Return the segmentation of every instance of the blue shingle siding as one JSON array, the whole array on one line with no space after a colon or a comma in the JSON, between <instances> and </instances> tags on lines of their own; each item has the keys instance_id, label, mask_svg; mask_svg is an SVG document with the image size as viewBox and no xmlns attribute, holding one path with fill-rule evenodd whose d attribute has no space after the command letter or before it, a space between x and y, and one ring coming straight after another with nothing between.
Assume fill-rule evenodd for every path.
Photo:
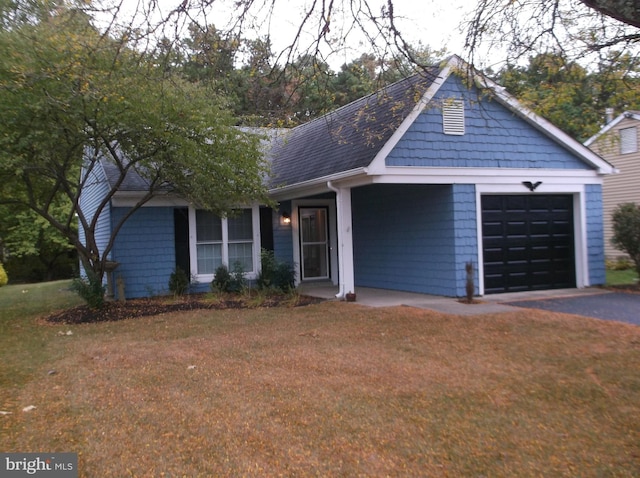
<instances>
[{"instance_id":1,"label":"blue shingle siding","mask_svg":"<svg viewBox=\"0 0 640 478\"><path fill-rule=\"evenodd\" d=\"M356 286L373 287L449 296L459 296L464 294L464 262L476 257L475 220L475 198L473 186L380 185L352 189L355 278ZM454 194L459 195L454 202Z\"/></svg>"},{"instance_id":2,"label":"blue shingle siding","mask_svg":"<svg viewBox=\"0 0 640 478\"><path fill-rule=\"evenodd\" d=\"M602 187L599 185L586 185L586 210L587 232L587 248L589 271L589 277L590 285L601 285L605 283L606 279L604 248L604 233L602 211L603 206L602 201Z\"/></svg>"},{"instance_id":3,"label":"blue shingle siding","mask_svg":"<svg viewBox=\"0 0 640 478\"><path fill-rule=\"evenodd\" d=\"M89 223L95 215L99 204L109 193L109 186L103 172L102 168L98 165L90 174L83 189L79 199L80 208ZM104 250L110 238L111 226L110 208L108 204L101 213L97 222L94 236L100 252ZM86 238L84 229L79 224L79 238L82 243L86 245ZM87 174L83 169L82 175Z\"/></svg>"},{"instance_id":4,"label":"blue shingle siding","mask_svg":"<svg viewBox=\"0 0 640 478\"><path fill-rule=\"evenodd\" d=\"M582 170L589 169L588 165L581 161L558 144L497 102L486 98L480 99L477 89L467 90L457 76L452 75L439 90L432 102L434 107L426 110L418 117L386 159L386 165L391 166L468 167L477 167L578 169ZM442 113L441 106L444 100L454 97L465 99L465 135L445 135L442 129Z\"/></svg>"},{"instance_id":5,"label":"blue shingle siding","mask_svg":"<svg viewBox=\"0 0 640 478\"><path fill-rule=\"evenodd\" d=\"M466 296L466 263L471 262L474 268L474 274L475 294L478 294L478 240L475 185L470 184L455 184L452 186L453 194L453 222L455 229L455 256L456 290L455 296L460 297Z\"/></svg>"},{"instance_id":6,"label":"blue shingle siding","mask_svg":"<svg viewBox=\"0 0 640 478\"><path fill-rule=\"evenodd\" d=\"M120 277L124 280L126 297L133 298L167 293L169 277L175 268L175 249L173 208L165 207L144 207L135 212L133 216L127 220L118 235L113 252L113 259L121 264L115 272L115 277ZM129 208L113 208L113 222L119 221Z\"/></svg>"},{"instance_id":7,"label":"blue shingle siding","mask_svg":"<svg viewBox=\"0 0 640 478\"><path fill-rule=\"evenodd\" d=\"M284 201L280 203L279 208L273 216L273 229L274 251L274 255L277 260L280 261L291 263L293 262L293 250L292 227L291 225L282 225L280 222L280 218L283 212L285 212L291 215L292 213L292 208L291 201Z\"/></svg>"}]
</instances>

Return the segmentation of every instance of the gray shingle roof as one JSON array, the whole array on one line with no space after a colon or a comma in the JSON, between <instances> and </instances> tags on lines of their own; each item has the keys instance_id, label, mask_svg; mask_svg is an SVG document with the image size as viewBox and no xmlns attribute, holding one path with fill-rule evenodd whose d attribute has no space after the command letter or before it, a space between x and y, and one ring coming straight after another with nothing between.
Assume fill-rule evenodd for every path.
<instances>
[{"instance_id":1,"label":"gray shingle roof","mask_svg":"<svg viewBox=\"0 0 640 478\"><path fill-rule=\"evenodd\" d=\"M263 129L257 132L266 137L272 144L267 155L271 165L271 177L268 182L270 188L290 185L368 166L421 98L440 72L440 67L433 67L395 83L375 93L362 98L309 122L285 131L281 129L270 131ZM150 182L135 170L130 170L120 187L119 191L149 191ZM114 187L119 175L118 167L104 156L101 160L110 186Z\"/></svg>"},{"instance_id":2,"label":"gray shingle roof","mask_svg":"<svg viewBox=\"0 0 640 478\"><path fill-rule=\"evenodd\" d=\"M131 169L126 175L124 180L118 189L120 191L148 191L150 188L150 181L138 173L135 169ZM101 162L110 187L114 188L120 176L120 172L115 163L105 158L103 158Z\"/></svg>"},{"instance_id":3,"label":"gray shingle roof","mask_svg":"<svg viewBox=\"0 0 640 478\"><path fill-rule=\"evenodd\" d=\"M426 71L412 76L395 83L373 94L355 101L321 117L292 129L286 134L281 135L273 144L270 154L272 165L272 174L270 188L286 186L368 166L380 150L416 105L441 70L437 66Z\"/></svg>"}]
</instances>

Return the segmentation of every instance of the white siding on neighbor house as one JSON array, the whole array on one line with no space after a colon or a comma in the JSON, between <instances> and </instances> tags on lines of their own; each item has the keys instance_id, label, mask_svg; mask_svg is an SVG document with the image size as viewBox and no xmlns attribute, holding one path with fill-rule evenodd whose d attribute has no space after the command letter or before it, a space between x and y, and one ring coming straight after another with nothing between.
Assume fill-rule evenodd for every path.
<instances>
[{"instance_id":1,"label":"white siding on neighbor house","mask_svg":"<svg viewBox=\"0 0 640 478\"><path fill-rule=\"evenodd\" d=\"M631 130L627 129L635 127L636 145L640 144L640 121L633 118L625 118L613 128L595 141L590 148L612 164L616 168L620 171L619 174L604 176L603 197L603 210L605 241L605 257L612 259L625 255L623 252L618 250L611 245L611 238L613 234L612 221L612 213L620 203L632 202L640 204L640 151L621 153L622 144L619 130L626 130L627 135Z\"/></svg>"}]
</instances>

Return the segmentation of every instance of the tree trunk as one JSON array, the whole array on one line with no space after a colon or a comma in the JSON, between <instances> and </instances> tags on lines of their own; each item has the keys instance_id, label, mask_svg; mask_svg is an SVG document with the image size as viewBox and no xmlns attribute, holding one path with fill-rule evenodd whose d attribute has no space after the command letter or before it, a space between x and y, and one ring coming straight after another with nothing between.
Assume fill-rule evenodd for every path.
<instances>
[{"instance_id":1,"label":"tree trunk","mask_svg":"<svg viewBox=\"0 0 640 478\"><path fill-rule=\"evenodd\" d=\"M640 3L636 0L581 0L583 4L597 11L622 22L635 27L640 28Z\"/></svg>"}]
</instances>

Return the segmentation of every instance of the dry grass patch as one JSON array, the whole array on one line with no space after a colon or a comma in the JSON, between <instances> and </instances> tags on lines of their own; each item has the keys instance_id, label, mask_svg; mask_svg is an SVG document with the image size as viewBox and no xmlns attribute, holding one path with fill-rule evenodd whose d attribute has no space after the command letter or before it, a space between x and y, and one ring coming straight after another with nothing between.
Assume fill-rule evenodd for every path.
<instances>
[{"instance_id":1,"label":"dry grass patch","mask_svg":"<svg viewBox=\"0 0 640 478\"><path fill-rule=\"evenodd\" d=\"M4 386L0 394L0 410L13 412L1 418L0 450L6 451L63 451L80 453L80 476L497 476L640 476L640 327L523 309L509 314L465 318L408 308L372 309L353 304L331 302L299 308L193 311L108 323L61 326L36 326L45 337L42 345L52 359L36 368L25 383ZM38 407L28 414L20 411L27 404ZM70 329L74 335L58 335Z\"/></svg>"}]
</instances>

